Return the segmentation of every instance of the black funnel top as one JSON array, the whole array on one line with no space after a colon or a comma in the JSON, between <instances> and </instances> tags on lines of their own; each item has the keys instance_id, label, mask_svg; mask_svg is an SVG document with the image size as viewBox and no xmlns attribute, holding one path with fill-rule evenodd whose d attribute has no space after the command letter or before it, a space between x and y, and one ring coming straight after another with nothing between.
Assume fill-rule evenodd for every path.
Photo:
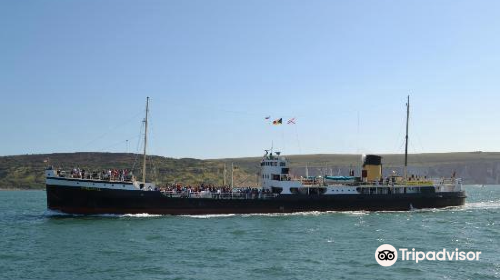
<instances>
[{"instance_id":1,"label":"black funnel top","mask_svg":"<svg viewBox=\"0 0 500 280\"><path fill-rule=\"evenodd\" d=\"M373 155L367 155L365 158L363 165L381 165L382 163L382 158L381 156Z\"/></svg>"}]
</instances>

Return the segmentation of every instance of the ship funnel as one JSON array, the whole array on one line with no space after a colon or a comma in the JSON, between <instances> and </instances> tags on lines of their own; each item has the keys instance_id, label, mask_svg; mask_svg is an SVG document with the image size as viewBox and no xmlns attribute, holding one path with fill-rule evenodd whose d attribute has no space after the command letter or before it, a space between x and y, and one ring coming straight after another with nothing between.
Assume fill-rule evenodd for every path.
<instances>
[{"instance_id":1,"label":"ship funnel","mask_svg":"<svg viewBox=\"0 0 500 280\"><path fill-rule=\"evenodd\" d=\"M381 177L382 179L382 157L377 155L366 155L364 158L363 162L363 166L362 175L364 181L376 181L380 180Z\"/></svg>"}]
</instances>

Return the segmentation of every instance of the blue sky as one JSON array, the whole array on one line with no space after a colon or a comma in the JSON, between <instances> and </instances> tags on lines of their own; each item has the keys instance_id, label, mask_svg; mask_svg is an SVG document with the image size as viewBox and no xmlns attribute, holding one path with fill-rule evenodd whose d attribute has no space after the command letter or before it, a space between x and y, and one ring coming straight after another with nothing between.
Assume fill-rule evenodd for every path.
<instances>
[{"instance_id":1,"label":"blue sky","mask_svg":"<svg viewBox=\"0 0 500 280\"><path fill-rule=\"evenodd\" d=\"M287 154L330 153L402 153L406 95L411 94L412 110L410 152L500 151L499 111L500 95L500 1L233 1L91 1L12 1L0 0L0 155L84 151L123 152L127 150L134 153L137 149L146 96L151 96L151 152L163 156L206 158L257 156L272 145ZM269 115L275 118L296 118L297 125L272 126L263 119Z\"/></svg>"}]
</instances>

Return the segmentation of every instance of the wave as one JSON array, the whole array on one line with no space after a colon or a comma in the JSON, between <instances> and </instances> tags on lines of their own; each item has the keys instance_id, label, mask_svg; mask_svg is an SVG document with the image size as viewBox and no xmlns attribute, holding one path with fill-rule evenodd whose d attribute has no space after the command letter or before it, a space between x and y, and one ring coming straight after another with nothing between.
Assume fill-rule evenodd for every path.
<instances>
[{"instance_id":1,"label":"wave","mask_svg":"<svg viewBox=\"0 0 500 280\"><path fill-rule=\"evenodd\" d=\"M142 218L150 218L166 216L171 216L169 215L153 214L141 213L139 214L128 214L118 215L121 217L125 217Z\"/></svg>"},{"instance_id":2,"label":"wave","mask_svg":"<svg viewBox=\"0 0 500 280\"><path fill-rule=\"evenodd\" d=\"M60 211L47 209L43 214L42 216L50 218L51 217L74 217L83 216L85 215L77 214L71 214L65 213Z\"/></svg>"},{"instance_id":3,"label":"wave","mask_svg":"<svg viewBox=\"0 0 500 280\"><path fill-rule=\"evenodd\" d=\"M486 209L500 209L500 201L483 201L479 202L466 203L464 206L453 206L442 208L433 208L417 209L415 208L409 211L377 211L373 212L367 211L327 211L323 212L317 211L287 213L265 213L243 214L215 214L193 215L179 215L179 217L202 219L224 218L239 217L287 217L302 216L306 217L326 215L338 215L359 216L384 213L420 213L450 211L477 210ZM133 214L98 214L92 215L70 214L54 210L46 210L43 215L45 217L89 217L114 218L143 218L172 217L172 215L150 214L145 213Z\"/></svg>"},{"instance_id":4,"label":"wave","mask_svg":"<svg viewBox=\"0 0 500 280\"><path fill-rule=\"evenodd\" d=\"M464 207L466 209L500 209L500 201L481 201L483 202L478 202L466 203Z\"/></svg>"},{"instance_id":5,"label":"wave","mask_svg":"<svg viewBox=\"0 0 500 280\"><path fill-rule=\"evenodd\" d=\"M471 202L473 203L466 202L465 205L459 206L450 206L442 208L433 208L417 209L415 208L409 211L409 213L414 212L418 213L423 212L433 212L456 211L473 210L494 209L500 209L500 201L483 201L479 202ZM401 213L403 212L393 211L379 211L376 213Z\"/></svg>"},{"instance_id":6,"label":"wave","mask_svg":"<svg viewBox=\"0 0 500 280\"><path fill-rule=\"evenodd\" d=\"M127 217L136 218L151 218L160 217L163 215L155 214L149 214L145 213L135 214L92 214L88 215L78 214L73 214L65 213L60 211L47 209L44 213L43 216L48 218L55 217L93 217L114 218L123 218Z\"/></svg>"},{"instance_id":7,"label":"wave","mask_svg":"<svg viewBox=\"0 0 500 280\"><path fill-rule=\"evenodd\" d=\"M350 215L355 216L368 215L371 213L367 211L310 211L306 212L282 213L264 213L242 214L213 214L191 215L180 215L177 217L182 217L200 219L222 218L239 217L282 217L305 216L315 216L336 214L337 215ZM92 214L88 215L78 214L70 214L55 210L46 210L42 216L50 218L53 217L55 218L60 217L89 217L112 218L147 218L168 217L172 217L172 215L150 214L146 213L132 214Z\"/></svg>"},{"instance_id":8,"label":"wave","mask_svg":"<svg viewBox=\"0 0 500 280\"><path fill-rule=\"evenodd\" d=\"M262 213L240 214L218 214L196 215L180 215L180 217L195 218L202 219L217 218L240 217L277 217L300 216L315 216L336 214L349 215L367 215L371 212L365 211L326 211L322 212L318 211L309 211L307 212L281 213Z\"/></svg>"},{"instance_id":9,"label":"wave","mask_svg":"<svg viewBox=\"0 0 500 280\"><path fill-rule=\"evenodd\" d=\"M206 214L204 215L180 215L179 217L195 218L200 219L218 218L224 218L237 216L237 214Z\"/></svg>"},{"instance_id":10,"label":"wave","mask_svg":"<svg viewBox=\"0 0 500 280\"><path fill-rule=\"evenodd\" d=\"M136 214L97 214L85 215L88 217L95 217L114 218L153 218L165 216L171 216L169 215L152 214L144 213L140 213Z\"/></svg>"}]
</instances>

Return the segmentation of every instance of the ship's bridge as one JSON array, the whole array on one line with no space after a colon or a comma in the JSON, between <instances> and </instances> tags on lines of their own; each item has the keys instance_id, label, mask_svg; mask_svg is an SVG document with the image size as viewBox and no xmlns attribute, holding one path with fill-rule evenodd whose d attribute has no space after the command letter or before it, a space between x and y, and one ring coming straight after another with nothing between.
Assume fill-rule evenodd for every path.
<instances>
[{"instance_id":1,"label":"ship's bridge","mask_svg":"<svg viewBox=\"0 0 500 280\"><path fill-rule=\"evenodd\" d=\"M290 171L287 159L279 154L281 152L271 152L267 151L263 158L261 162L261 174L262 186L264 190L270 191L274 193L279 193L286 194L290 193L290 187L299 187L300 182L296 181L292 181L289 173Z\"/></svg>"}]
</instances>

